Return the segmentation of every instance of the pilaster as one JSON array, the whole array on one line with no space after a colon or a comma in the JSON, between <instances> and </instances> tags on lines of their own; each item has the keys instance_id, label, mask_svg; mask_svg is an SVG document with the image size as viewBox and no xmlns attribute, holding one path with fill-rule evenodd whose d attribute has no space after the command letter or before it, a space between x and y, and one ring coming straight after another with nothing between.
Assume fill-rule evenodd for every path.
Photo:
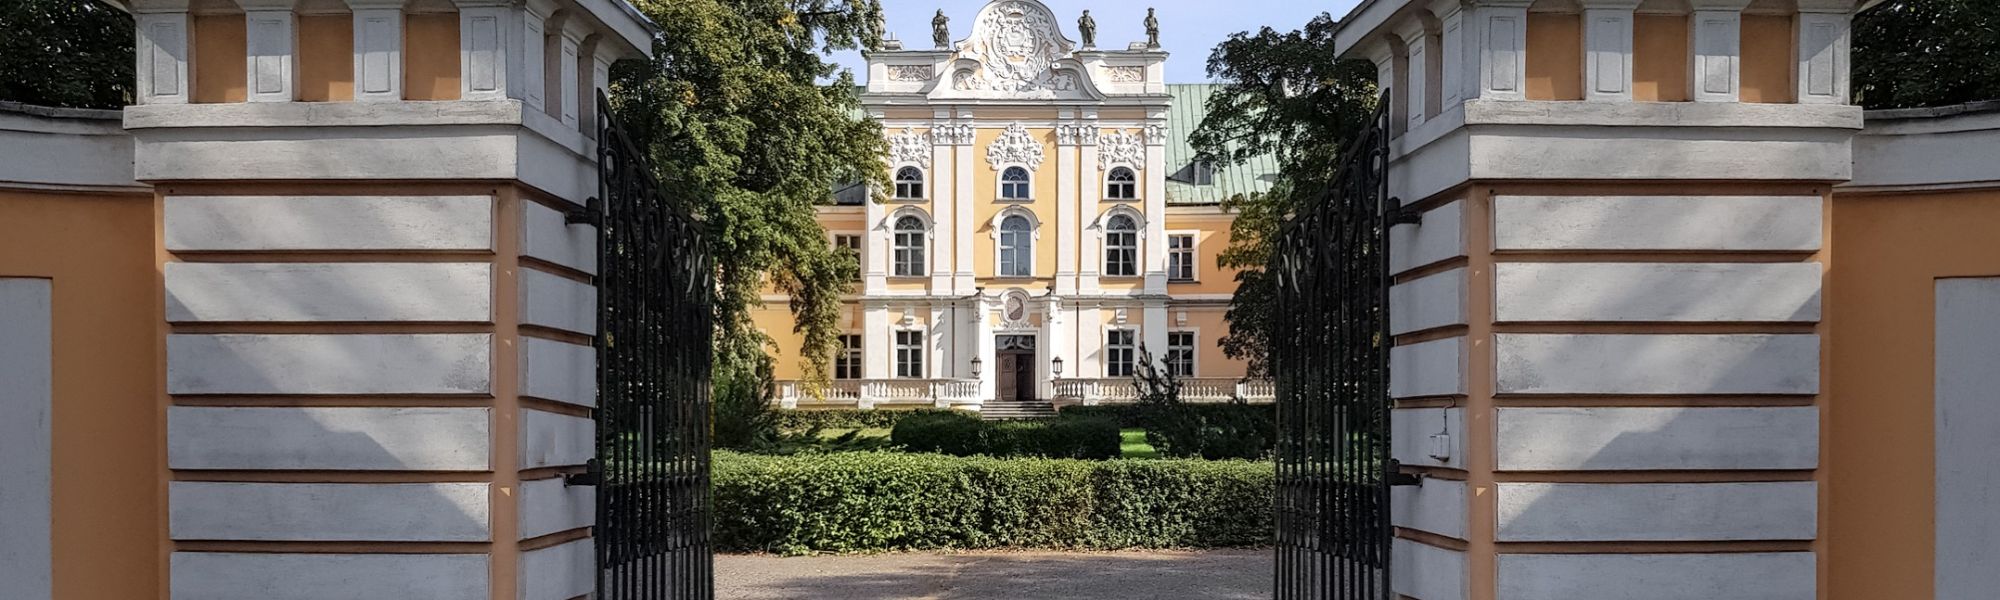
<instances>
[{"instance_id":1,"label":"pilaster","mask_svg":"<svg viewBox=\"0 0 2000 600\"><path fill-rule=\"evenodd\" d=\"M245 12L247 102L290 102L297 99L296 77L297 65L297 17L294 11L293 0L237 0Z\"/></svg>"},{"instance_id":2,"label":"pilaster","mask_svg":"<svg viewBox=\"0 0 2000 600\"><path fill-rule=\"evenodd\" d=\"M521 49L518 72L518 88L524 103L531 109L546 111L546 61L548 40L546 28L550 18L559 7L554 0L529 0L523 4L521 15L522 27L516 43Z\"/></svg>"},{"instance_id":3,"label":"pilaster","mask_svg":"<svg viewBox=\"0 0 2000 600\"><path fill-rule=\"evenodd\" d=\"M1427 101L1429 81L1431 74L1428 69L1433 49L1429 48L1429 37L1422 19L1413 18L1406 21L1395 33L1404 48L1403 64L1405 72L1398 77L1404 84L1400 103L1406 129L1413 129L1422 125L1426 120L1428 113Z\"/></svg>"},{"instance_id":4,"label":"pilaster","mask_svg":"<svg viewBox=\"0 0 2000 600\"><path fill-rule=\"evenodd\" d=\"M1151 355L1155 367L1166 369L1165 361L1167 357L1169 338L1168 334L1173 327L1168 317L1167 304L1166 299L1152 298L1145 301L1142 310L1143 315L1142 336L1144 349Z\"/></svg>"},{"instance_id":5,"label":"pilaster","mask_svg":"<svg viewBox=\"0 0 2000 600\"><path fill-rule=\"evenodd\" d=\"M403 0L346 0L353 13L354 97L355 102L397 102L403 99L402 57L404 17Z\"/></svg>"},{"instance_id":6,"label":"pilaster","mask_svg":"<svg viewBox=\"0 0 2000 600\"><path fill-rule=\"evenodd\" d=\"M1166 178L1165 149L1169 134L1165 108L1150 108L1144 135L1146 169L1141 173L1144 183L1144 230L1141 242L1143 255L1142 271L1145 277L1145 293L1152 295L1163 295L1167 293L1166 252Z\"/></svg>"},{"instance_id":7,"label":"pilaster","mask_svg":"<svg viewBox=\"0 0 2000 600\"><path fill-rule=\"evenodd\" d=\"M1478 58L1478 84L1476 97L1484 99L1505 100L1524 100L1525 94L1527 21L1529 2L1525 0L1507 0L1483 3L1473 14L1477 43L1473 52Z\"/></svg>"},{"instance_id":8,"label":"pilaster","mask_svg":"<svg viewBox=\"0 0 2000 600\"><path fill-rule=\"evenodd\" d=\"M565 127L573 129L579 127L582 103L579 67L582 59L582 43L589 34L588 26L582 19L568 18L563 20L559 35L556 71L561 99L559 117Z\"/></svg>"},{"instance_id":9,"label":"pilaster","mask_svg":"<svg viewBox=\"0 0 2000 600\"><path fill-rule=\"evenodd\" d=\"M519 93L509 91L519 88L516 80L521 69L519 53L523 45L521 37L515 30L522 14L510 0L453 0L458 8L460 33L460 99L465 100L502 100Z\"/></svg>"},{"instance_id":10,"label":"pilaster","mask_svg":"<svg viewBox=\"0 0 2000 600\"><path fill-rule=\"evenodd\" d=\"M939 222L952 224L951 228L958 234L951 238L949 244L952 249L951 274L951 286L938 286L939 290L948 289L955 295L973 294L975 288L973 243L976 236L972 235L974 228L975 179L973 172L975 138L966 140L967 144L960 147L958 159L957 192L951 211L951 219ZM972 108L960 106L957 110L957 118L964 123L975 123ZM1045 175L1038 172L1032 176L1038 178Z\"/></svg>"},{"instance_id":11,"label":"pilaster","mask_svg":"<svg viewBox=\"0 0 2000 600\"><path fill-rule=\"evenodd\" d=\"M971 321L969 331L972 335L971 346L976 349L976 355L983 363L984 369L979 378L980 399L997 398L998 365L992 316L999 311L999 298L982 294L969 302L971 310L965 311L971 314ZM965 376L970 377L969 364L970 358L961 356L959 360Z\"/></svg>"},{"instance_id":12,"label":"pilaster","mask_svg":"<svg viewBox=\"0 0 2000 600\"><path fill-rule=\"evenodd\" d=\"M1056 294L1063 296L1075 294L1077 289L1077 263L1079 227L1078 199L1080 186L1084 178L1080 176L1080 149L1086 136L1094 136L1094 131L1076 121L1072 109L1062 109L1058 127L1058 144L1056 161L1058 182L1057 205L1055 219L1057 232L1056 241L1057 246L1054 285Z\"/></svg>"},{"instance_id":13,"label":"pilaster","mask_svg":"<svg viewBox=\"0 0 2000 600\"><path fill-rule=\"evenodd\" d=\"M1097 217L1104 209L1102 197L1105 191L1105 172L1099 163L1097 147L1101 130L1096 109L1086 108L1083 112L1081 124L1085 132L1079 140L1079 172L1084 180L1079 187L1081 194L1076 208L1077 238L1078 246L1076 292L1083 295L1094 295L1101 292L1099 279L1102 268L1102 231L1098 228Z\"/></svg>"},{"instance_id":14,"label":"pilaster","mask_svg":"<svg viewBox=\"0 0 2000 600\"><path fill-rule=\"evenodd\" d=\"M1741 78L1740 68L1742 12L1750 0L1692 0L1693 11L1690 25L1692 40L1692 74L1695 102L1739 102Z\"/></svg>"},{"instance_id":15,"label":"pilaster","mask_svg":"<svg viewBox=\"0 0 2000 600\"><path fill-rule=\"evenodd\" d=\"M187 0L138 0L133 3L135 27L136 88L135 101L140 104L185 104L189 102L192 86L193 47L190 37L191 24Z\"/></svg>"},{"instance_id":16,"label":"pilaster","mask_svg":"<svg viewBox=\"0 0 2000 600\"><path fill-rule=\"evenodd\" d=\"M871 380L887 379L891 376L894 357L891 338L892 332L887 306L878 302L864 301L862 306L863 316L862 336L863 340L863 378Z\"/></svg>"},{"instance_id":17,"label":"pilaster","mask_svg":"<svg viewBox=\"0 0 2000 600\"><path fill-rule=\"evenodd\" d=\"M1796 22L1797 58L1796 77L1797 99L1800 104L1847 104L1850 96L1850 72L1851 18L1843 3L1824 0L1801 0Z\"/></svg>"},{"instance_id":18,"label":"pilaster","mask_svg":"<svg viewBox=\"0 0 2000 600\"><path fill-rule=\"evenodd\" d=\"M1465 99L1466 79L1466 67L1477 63L1469 62L1466 52L1466 30L1465 25L1466 11L1461 0L1433 0L1429 8L1437 18L1440 26L1439 47L1435 51L1441 53L1439 81L1440 114L1457 106Z\"/></svg>"},{"instance_id":19,"label":"pilaster","mask_svg":"<svg viewBox=\"0 0 2000 600\"><path fill-rule=\"evenodd\" d=\"M1633 72L1633 54L1635 11L1639 4L1639 0L1585 0L1583 14L1585 63L1584 80L1584 93L1586 101L1603 101L1628 102L1632 100Z\"/></svg>"}]
</instances>

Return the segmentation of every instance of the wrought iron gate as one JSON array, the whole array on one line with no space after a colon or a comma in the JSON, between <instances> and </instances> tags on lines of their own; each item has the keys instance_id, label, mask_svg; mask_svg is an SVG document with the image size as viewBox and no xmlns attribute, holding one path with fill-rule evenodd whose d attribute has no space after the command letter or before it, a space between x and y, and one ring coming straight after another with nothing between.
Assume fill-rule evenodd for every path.
<instances>
[{"instance_id":1,"label":"wrought iron gate","mask_svg":"<svg viewBox=\"0 0 2000 600\"><path fill-rule=\"evenodd\" d=\"M1275 319L1270 339L1270 358L1277 385L1278 423L1276 517L1276 598L1283 600L1381 600L1392 597L1389 582L1390 525L1388 488L1396 468L1388 453L1389 366L1387 229L1405 214L1387 192L1389 101L1380 101L1369 128L1347 146L1335 178L1314 205L1303 209L1284 226L1269 268L1277 283Z\"/></svg>"},{"instance_id":2,"label":"wrought iron gate","mask_svg":"<svg viewBox=\"0 0 2000 600\"><path fill-rule=\"evenodd\" d=\"M598 457L589 479L598 486L595 538L599 573L596 598L600 600L705 600L713 598L709 481L711 340L713 328L714 264L699 224L663 193L641 151L616 120L606 96L597 95L599 191L588 210L571 218L599 225Z\"/></svg>"}]
</instances>

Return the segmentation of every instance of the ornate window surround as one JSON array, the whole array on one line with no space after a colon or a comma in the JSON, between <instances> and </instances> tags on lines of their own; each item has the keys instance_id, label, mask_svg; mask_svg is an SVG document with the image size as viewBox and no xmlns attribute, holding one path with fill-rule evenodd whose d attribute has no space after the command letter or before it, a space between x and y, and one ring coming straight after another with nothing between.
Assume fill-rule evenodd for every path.
<instances>
[{"instance_id":1,"label":"ornate window surround","mask_svg":"<svg viewBox=\"0 0 2000 600\"><path fill-rule=\"evenodd\" d=\"M936 224L927 212L917 206L901 206L887 215L880 226L889 240L889 277L907 279L931 276L929 272L935 257L931 252L936 232ZM896 275L897 225L906 217L916 218L923 226L923 268L925 272L914 275Z\"/></svg>"},{"instance_id":2,"label":"ornate window surround","mask_svg":"<svg viewBox=\"0 0 2000 600\"><path fill-rule=\"evenodd\" d=\"M1036 247L1041 237L1042 223L1033 211L1024 206L1015 205L1002 208L988 223L989 234L994 246L992 271L994 278L1017 279L1035 277L1037 272ZM1028 252L1031 263L1028 276L1004 275L1001 267L1003 253L1001 225L1011 216L1023 217L1029 225L1029 247Z\"/></svg>"},{"instance_id":3,"label":"ornate window surround","mask_svg":"<svg viewBox=\"0 0 2000 600\"><path fill-rule=\"evenodd\" d=\"M995 191L995 201L1003 203L1032 203L1035 199L1035 182L1036 176L1034 170L1025 165L1008 164L1001 167L999 176L996 180ZM1009 183L1006 179L1008 172L1018 168L1027 178L1025 182L1026 188L1026 195L1019 198L1010 198L1005 195L1006 188Z\"/></svg>"},{"instance_id":4,"label":"ornate window surround","mask_svg":"<svg viewBox=\"0 0 2000 600\"><path fill-rule=\"evenodd\" d=\"M1106 167L1102 181L1102 200L1108 202L1134 202L1143 200L1140 171L1124 165ZM1124 170L1132 175L1133 179L1131 183L1133 187L1131 197L1127 198L1113 197L1111 193L1112 177L1121 171Z\"/></svg>"},{"instance_id":5,"label":"ornate window surround","mask_svg":"<svg viewBox=\"0 0 2000 600\"><path fill-rule=\"evenodd\" d=\"M1117 205L1103 212L1092 226L1099 239L1099 255L1097 260L1100 276L1109 279L1123 279L1140 277L1146 272L1145 257L1147 224L1143 214L1128 205ZM1109 226L1112 220L1120 215L1132 219L1134 236L1133 255L1133 272L1128 275L1111 273L1108 267L1111 249L1109 245Z\"/></svg>"},{"instance_id":6,"label":"ornate window surround","mask_svg":"<svg viewBox=\"0 0 2000 600\"><path fill-rule=\"evenodd\" d=\"M912 164L893 166L892 177L892 192L889 199L893 202L922 202L928 200L930 190L928 173L924 167ZM905 171L915 171L917 178L914 182L919 193L906 197L901 194L901 185L906 182L900 178Z\"/></svg>"}]
</instances>

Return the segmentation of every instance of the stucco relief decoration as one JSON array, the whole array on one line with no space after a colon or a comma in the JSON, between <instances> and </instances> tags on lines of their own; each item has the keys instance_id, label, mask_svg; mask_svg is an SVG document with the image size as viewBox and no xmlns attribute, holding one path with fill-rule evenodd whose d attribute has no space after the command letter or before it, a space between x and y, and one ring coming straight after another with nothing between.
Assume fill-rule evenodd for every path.
<instances>
[{"instance_id":1,"label":"stucco relief decoration","mask_svg":"<svg viewBox=\"0 0 2000 600\"><path fill-rule=\"evenodd\" d=\"M1167 129L1166 125L1159 123L1147 124L1144 129L1145 141L1146 145L1162 146L1168 144Z\"/></svg>"},{"instance_id":2,"label":"stucco relief decoration","mask_svg":"<svg viewBox=\"0 0 2000 600\"><path fill-rule=\"evenodd\" d=\"M1139 83L1145 81L1145 72L1144 67L1136 66L1114 66L1104 68L1109 81L1116 83Z\"/></svg>"},{"instance_id":3,"label":"stucco relief decoration","mask_svg":"<svg viewBox=\"0 0 2000 600\"><path fill-rule=\"evenodd\" d=\"M930 137L925 134L916 132L911 128L905 128L900 132L889 137L890 155L892 164L915 164L927 169L930 165L933 152Z\"/></svg>"},{"instance_id":4,"label":"stucco relief decoration","mask_svg":"<svg viewBox=\"0 0 2000 600\"><path fill-rule=\"evenodd\" d=\"M1101 135L1098 140L1099 164L1100 170L1105 170L1118 165L1128 166L1137 170L1143 170L1145 163L1144 141L1140 135L1121 130L1117 130Z\"/></svg>"},{"instance_id":5,"label":"stucco relief decoration","mask_svg":"<svg viewBox=\"0 0 2000 600\"><path fill-rule=\"evenodd\" d=\"M891 81L910 82L921 82L930 80L933 75L933 68L928 65L889 65L888 70L888 76Z\"/></svg>"},{"instance_id":6,"label":"stucco relief decoration","mask_svg":"<svg viewBox=\"0 0 2000 600\"><path fill-rule=\"evenodd\" d=\"M1066 124L1057 126L1058 143L1065 145L1088 145L1097 143L1096 130L1095 126L1072 124Z\"/></svg>"},{"instance_id":7,"label":"stucco relief decoration","mask_svg":"<svg viewBox=\"0 0 2000 600\"><path fill-rule=\"evenodd\" d=\"M1017 122L1011 125L988 147L987 158L993 169L999 171L1007 165L1018 164L1027 166L1030 171L1037 170L1044 159L1044 152L1042 143L1031 135L1023 124Z\"/></svg>"},{"instance_id":8,"label":"stucco relief decoration","mask_svg":"<svg viewBox=\"0 0 2000 600\"><path fill-rule=\"evenodd\" d=\"M1076 89L1077 81L1075 75L1053 69L1055 61L1071 53L1068 42L1063 39L1052 15L1039 6L1027 2L1009 1L991 5L979 15L973 26L972 34L959 48L961 57L980 63L979 72L959 71L953 78L954 89L966 91L982 90L1004 92L1069 91Z\"/></svg>"}]
</instances>

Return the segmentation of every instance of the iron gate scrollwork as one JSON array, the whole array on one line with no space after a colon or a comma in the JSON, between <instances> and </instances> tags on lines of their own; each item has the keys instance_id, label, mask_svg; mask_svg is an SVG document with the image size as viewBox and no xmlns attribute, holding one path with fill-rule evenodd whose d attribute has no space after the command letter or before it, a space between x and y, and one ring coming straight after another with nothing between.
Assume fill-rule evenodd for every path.
<instances>
[{"instance_id":1,"label":"iron gate scrollwork","mask_svg":"<svg viewBox=\"0 0 2000 600\"><path fill-rule=\"evenodd\" d=\"M714 598L710 524L710 383L715 265L700 224L663 192L643 154L617 120L605 95L597 94L599 192L589 208L571 218L599 225L599 304L597 440L598 458L586 482L598 485L596 543L599 600L706 600Z\"/></svg>"},{"instance_id":2,"label":"iron gate scrollwork","mask_svg":"<svg viewBox=\"0 0 2000 600\"><path fill-rule=\"evenodd\" d=\"M1278 284L1269 353L1277 390L1278 426L1276 512L1276 598L1283 600L1381 600L1392 597L1389 582L1391 536L1388 490L1397 469L1389 454L1389 366L1387 229L1407 216L1388 192L1389 99L1379 101L1370 126L1346 147L1335 177L1313 206L1303 208L1284 225L1269 267Z\"/></svg>"}]
</instances>

